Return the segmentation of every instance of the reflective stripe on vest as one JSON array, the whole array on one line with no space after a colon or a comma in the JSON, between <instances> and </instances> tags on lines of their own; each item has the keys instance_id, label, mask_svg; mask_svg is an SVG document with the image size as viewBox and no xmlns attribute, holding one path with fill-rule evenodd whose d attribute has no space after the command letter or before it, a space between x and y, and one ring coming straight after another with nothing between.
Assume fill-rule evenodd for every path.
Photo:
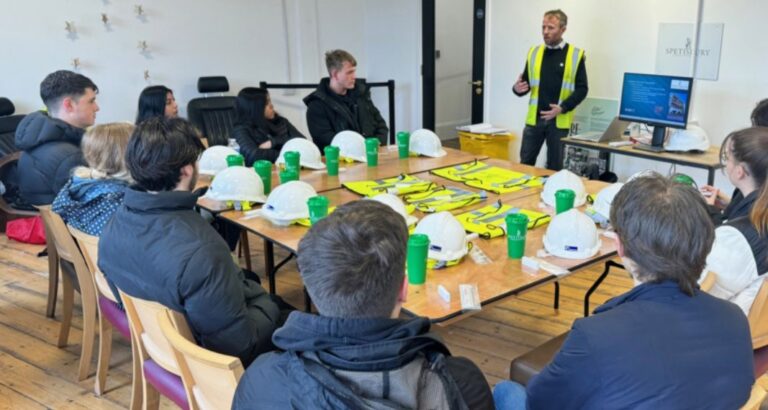
<instances>
[{"instance_id":1,"label":"reflective stripe on vest","mask_svg":"<svg viewBox=\"0 0 768 410\"><path fill-rule=\"evenodd\" d=\"M541 66L546 45L533 46L529 51L527 60L529 84L530 88L530 97L526 122L527 125L535 126L539 115L538 110L538 106ZM576 74L581 60L584 53L582 49L569 45L566 57L561 89L558 102L559 105L570 96L575 89ZM573 118L573 110L567 113L561 114L556 117L556 127L562 129L569 129Z\"/></svg>"}]
</instances>

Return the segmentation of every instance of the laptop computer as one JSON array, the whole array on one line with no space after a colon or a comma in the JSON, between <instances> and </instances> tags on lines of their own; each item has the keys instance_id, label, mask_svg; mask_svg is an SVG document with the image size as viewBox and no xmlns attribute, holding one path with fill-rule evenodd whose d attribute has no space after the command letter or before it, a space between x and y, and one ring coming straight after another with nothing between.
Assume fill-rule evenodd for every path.
<instances>
[{"instance_id":1,"label":"laptop computer","mask_svg":"<svg viewBox=\"0 0 768 410\"><path fill-rule=\"evenodd\" d=\"M622 136L630 122L621 120L617 117L615 117L610 124L608 128L604 132L594 131L571 136L574 139L595 142L601 142L605 143L609 142L622 140Z\"/></svg>"}]
</instances>

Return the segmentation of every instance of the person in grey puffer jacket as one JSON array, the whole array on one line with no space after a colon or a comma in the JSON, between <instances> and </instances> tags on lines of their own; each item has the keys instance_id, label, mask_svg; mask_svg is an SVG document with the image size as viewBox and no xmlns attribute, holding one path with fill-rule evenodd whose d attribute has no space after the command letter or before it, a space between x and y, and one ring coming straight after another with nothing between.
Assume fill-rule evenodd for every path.
<instances>
[{"instance_id":1,"label":"person in grey puffer jacket","mask_svg":"<svg viewBox=\"0 0 768 410\"><path fill-rule=\"evenodd\" d=\"M41 82L40 94L48 113L40 111L27 115L18 126L15 137L15 146L22 151L18 164L20 196L27 202L34 205L44 205L51 204L57 194L70 178L71 170L80 165L85 165L80 148L80 144L85 128L94 124L96 113L99 109L95 101L98 88L88 77L69 71L61 70L50 74Z\"/></svg>"}]
</instances>

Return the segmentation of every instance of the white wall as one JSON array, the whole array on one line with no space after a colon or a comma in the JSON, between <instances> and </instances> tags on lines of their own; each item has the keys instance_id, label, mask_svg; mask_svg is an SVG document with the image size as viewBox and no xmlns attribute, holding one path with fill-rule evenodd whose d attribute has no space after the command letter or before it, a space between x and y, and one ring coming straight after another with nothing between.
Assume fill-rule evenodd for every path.
<instances>
[{"instance_id":1,"label":"white wall","mask_svg":"<svg viewBox=\"0 0 768 410\"><path fill-rule=\"evenodd\" d=\"M561 7L569 16L569 25L564 37L567 41L585 49L591 97L619 98L623 72L630 71L654 73L658 25L663 22L695 23L698 0L679 0L675 1L649 0L639 2L628 0L553 0L537 2L535 8L520 0L491 0L489 13L488 48L486 117L489 122L511 128L518 136L522 133L528 98L517 98L511 91L511 86L524 67L526 51L532 45L541 43L540 27L543 11ZM704 0L703 22L725 23L719 81L696 81L690 118L699 122L709 134L713 144L719 145L729 131L749 125L749 114L757 100L768 97L768 80L764 74L768 45L755 34L755 28L764 25L763 20L768 13L768 2L760 0L740 0L728 2ZM666 172L670 165L625 157L614 156L614 171L623 179L638 170L648 168ZM689 173L700 183L706 182L706 172L679 166L678 171ZM723 176L718 172L717 185L728 186ZM514 152L519 154L519 137Z\"/></svg>"},{"instance_id":2,"label":"white wall","mask_svg":"<svg viewBox=\"0 0 768 410\"><path fill-rule=\"evenodd\" d=\"M397 81L398 128L411 129L420 126L420 3L403 0L388 2L341 0L229 0L225 2L172 0L140 3L111 0L29 0L13 2L0 16L4 44L12 44L0 69L0 93L13 101L21 114L43 107L39 97L39 83L48 73L57 69L71 69L71 60L77 56L83 65L78 71L90 77L100 87L98 123L135 118L138 94L148 84L163 84L173 89L184 117L188 100L199 96L196 89L197 77L207 75L227 75L232 96L245 86L258 86L258 82L316 82L326 74L322 53L331 48L345 48L357 57L359 76L378 81L393 78ZM306 131L302 98L312 90L290 92L273 91L276 108L302 130ZM375 102L386 118L386 92L374 91ZM75 39L68 38L64 21L74 21L78 33ZM134 12L134 4L142 3L147 17L140 20ZM142 39L148 41L149 53L143 56L137 46ZM101 23L101 12L109 16L110 28ZM144 70L149 70L151 78L147 83L143 77Z\"/></svg>"}]
</instances>

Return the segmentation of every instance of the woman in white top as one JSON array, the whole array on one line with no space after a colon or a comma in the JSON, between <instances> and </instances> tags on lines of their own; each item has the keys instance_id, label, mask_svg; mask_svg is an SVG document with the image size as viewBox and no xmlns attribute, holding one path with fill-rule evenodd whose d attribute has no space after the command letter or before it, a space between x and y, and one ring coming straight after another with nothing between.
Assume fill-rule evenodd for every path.
<instances>
[{"instance_id":1,"label":"woman in white top","mask_svg":"<svg viewBox=\"0 0 768 410\"><path fill-rule=\"evenodd\" d=\"M747 215L731 219L716 229L713 248L707 259L707 270L716 273L716 282L710 291L713 295L734 302L748 315L755 297L766 278L765 274L768 270L768 182L766 178L768 171L768 127L752 127L731 133L724 141L721 148L721 160L724 172L734 186L746 196L756 192L755 201Z\"/></svg>"}]
</instances>

